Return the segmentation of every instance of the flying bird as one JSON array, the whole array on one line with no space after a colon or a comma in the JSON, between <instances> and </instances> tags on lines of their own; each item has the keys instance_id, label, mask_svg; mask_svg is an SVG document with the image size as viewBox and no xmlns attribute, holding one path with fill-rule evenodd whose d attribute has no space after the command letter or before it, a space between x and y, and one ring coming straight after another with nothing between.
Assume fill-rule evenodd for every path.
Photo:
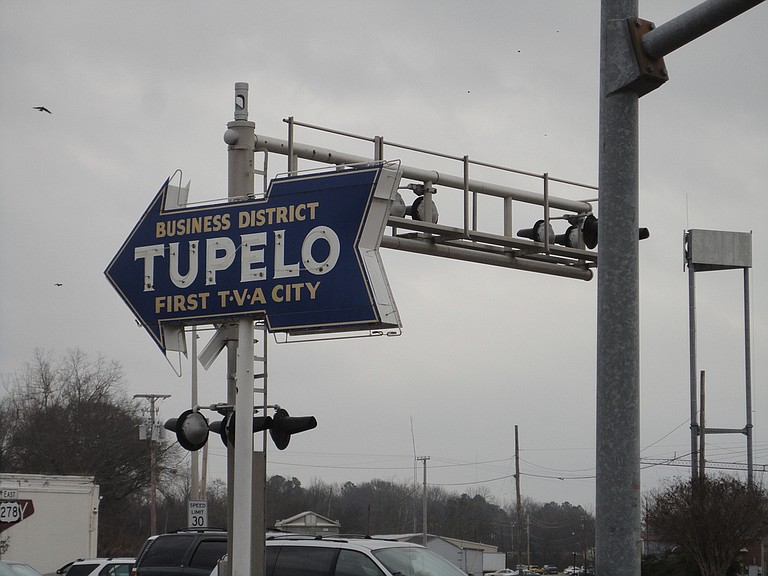
<instances>
[{"instance_id":1,"label":"flying bird","mask_svg":"<svg viewBox=\"0 0 768 576\"><path fill-rule=\"evenodd\" d=\"M64 285L61 283L55 283L55 286L60 287Z\"/></svg>"},{"instance_id":2,"label":"flying bird","mask_svg":"<svg viewBox=\"0 0 768 576\"><path fill-rule=\"evenodd\" d=\"M50 110L43 106L37 106L33 108L41 112L45 112L49 114L53 114L52 113Z\"/></svg>"}]
</instances>

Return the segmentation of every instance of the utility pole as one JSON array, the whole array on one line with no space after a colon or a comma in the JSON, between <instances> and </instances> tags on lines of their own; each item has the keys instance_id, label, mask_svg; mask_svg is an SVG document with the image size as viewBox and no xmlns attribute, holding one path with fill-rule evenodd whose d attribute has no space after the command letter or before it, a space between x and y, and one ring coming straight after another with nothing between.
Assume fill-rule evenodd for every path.
<instances>
[{"instance_id":1,"label":"utility pole","mask_svg":"<svg viewBox=\"0 0 768 576\"><path fill-rule=\"evenodd\" d=\"M530 514L527 515L526 524L527 542L526 561L526 565L530 568Z\"/></svg>"},{"instance_id":2,"label":"utility pole","mask_svg":"<svg viewBox=\"0 0 768 576\"><path fill-rule=\"evenodd\" d=\"M428 456L423 456L416 459L423 462L423 487L422 510L422 543L426 548L427 544L427 461L431 458Z\"/></svg>"},{"instance_id":3,"label":"utility pole","mask_svg":"<svg viewBox=\"0 0 768 576\"><path fill-rule=\"evenodd\" d=\"M587 539L586 535L587 527L587 520L585 516L582 520L582 526L583 548L583 558L585 575L589 573L588 569L587 550Z\"/></svg>"},{"instance_id":4,"label":"utility pole","mask_svg":"<svg viewBox=\"0 0 768 576\"><path fill-rule=\"evenodd\" d=\"M203 447L202 462L202 472L199 487L200 494L207 495L207 477L208 455L208 443Z\"/></svg>"},{"instance_id":5,"label":"utility pole","mask_svg":"<svg viewBox=\"0 0 768 576\"><path fill-rule=\"evenodd\" d=\"M521 564L522 533L522 508L521 497L519 455L519 446L518 425L515 425L515 473L516 495L516 500L517 522L516 526L517 530L517 541L518 545L517 554L517 565Z\"/></svg>"},{"instance_id":6,"label":"utility pole","mask_svg":"<svg viewBox=\"0 0 768 576\"><path fill-rule=\"evenodd\" d=\"M156 470L157 466L156 459L156 450L154 438L155 422L155 404L158 399L162 400L170 397L170 395L164 394L137 394L132 397L135 399L140 398L149 400L150 406L150 427L148 437L150 445L150 480L151 484L150 505L150 535L157 534L156 500L157 484L157 475Z\"/></svg>"}]
</instances>

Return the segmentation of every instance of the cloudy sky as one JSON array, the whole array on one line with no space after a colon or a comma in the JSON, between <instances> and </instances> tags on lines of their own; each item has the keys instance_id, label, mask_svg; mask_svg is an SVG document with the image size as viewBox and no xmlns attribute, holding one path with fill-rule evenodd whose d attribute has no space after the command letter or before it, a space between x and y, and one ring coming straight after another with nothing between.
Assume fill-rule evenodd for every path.
<instances>
[{"instance_id":1,"label":"cloudy sky","mask_svg":"<svg viewBox=\"0 0 768 576\"><path fill-rule=\"evenodd\" d=\"M232 118L234 82L250 83L250 116L261 134L287 139L284 117L450 154L597 185L599 2L563 0L455 1L199 2L26 1L0 0L0 279L0 374L4 378L30 360L36 347L62 354L72 347L122 362L130 393L172 394L161 406L162 419L177 415L190 403L189 361L181 360L182 378L174 374L179 357L165 359L102 274L164 180L179 168L191 182L190 201L203 202L227 196L227 150L221 136ZM429 456L428 482L451 491L484 491L501 504L514 502L514 425L519 425L523 496L594 507L596 280L586 282L382 249L382 257L404 325L401 337L269 345L270 399L296 415L315 414L319 428L295 437L285 452L269 451L269 473L313 481L414 480L414 456ZM768 347L768 202L768 67L768 7L762 5L666 57L671 81L640 100L640 219L652 236L641 243L641 442L643 458L685 458L689 450L688 293L682 253L683 231L692 228L753 232L752 307L755 463L768 460L768 422L765 351ZM707 372L710 426L736 428L745 425L742 274L735 271L698 274L699 368ZM199 377L201 404L225 401L225 362L223 357ZM746 462L744 436L722 436L710 438L709 459L726 462ZM640 16L659 25L696 4L693 0L641 1ZM369 153L359 144L304 129L296 140L359 154ZM461 174L460 165L390 150L406 164ZM687 467L644 468L643 490L664 479L689 473ZM459 225L450 207L456 192L440 188L437 198L443 224ZM210 475L224 474L224 447L213 437ZM534 208L515 211L513 229L526 228L541 215ZM501 207L488 203L480 229L499 227ZM285 157L271 156L270 172L285 171ZM482 179L506 184L505 175L483 172ZM579 190L566 193L576 200L592 196ZM534 179L516 184L538 190Z\"/></svg>"}]
</instances>

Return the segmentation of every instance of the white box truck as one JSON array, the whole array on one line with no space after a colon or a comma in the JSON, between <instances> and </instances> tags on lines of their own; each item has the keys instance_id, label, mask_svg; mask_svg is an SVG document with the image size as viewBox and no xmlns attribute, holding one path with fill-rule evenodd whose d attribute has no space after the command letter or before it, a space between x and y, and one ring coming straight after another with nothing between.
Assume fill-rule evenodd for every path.
<instances>
[{"instance_id":1,"label":"white box truck","mask_svg":"<svg viewBox=\"0 0 768 576\"><path fill-rule=\"evenodd\" d=\"M42 573L52 572L67 563L79 558L97 557L99 490L93 477L0 473L0 550L7 549L1 558L27 563Z\"/></svg>"}]
</instances>

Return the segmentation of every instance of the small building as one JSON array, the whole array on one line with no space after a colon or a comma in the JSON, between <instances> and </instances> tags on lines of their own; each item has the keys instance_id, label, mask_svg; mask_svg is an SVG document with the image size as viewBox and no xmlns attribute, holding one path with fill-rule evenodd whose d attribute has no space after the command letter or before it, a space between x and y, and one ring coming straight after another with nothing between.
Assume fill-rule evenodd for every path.
<instances>
[{"instance_id":1,"label":"small building","mask_svg":"<svg viewBox=\"0 0 768 576\"><path fill-rule=\"evenodd\" d=\"M478 576L487 571L500 569L504 567L505 555L498 552L498 547L466 540L439 536L428 534L426 547L450 562L465 573ZM407 533L409 534L378 535L375 537L419 544L423 544L423 533Z\"/></svg>"},{"instance_id":2,"label":"small building","mask_svg":"<svg viewBox=\"0 0 768 576\"><path fill-rule=\"evenodd\" d=\"M340 522L329 519L312 511L306 511L286 519L277 521L274 526L278 529L299 534L311 534L316 535L339 534L340 530Z\"/></svg>"}]
</instances>

